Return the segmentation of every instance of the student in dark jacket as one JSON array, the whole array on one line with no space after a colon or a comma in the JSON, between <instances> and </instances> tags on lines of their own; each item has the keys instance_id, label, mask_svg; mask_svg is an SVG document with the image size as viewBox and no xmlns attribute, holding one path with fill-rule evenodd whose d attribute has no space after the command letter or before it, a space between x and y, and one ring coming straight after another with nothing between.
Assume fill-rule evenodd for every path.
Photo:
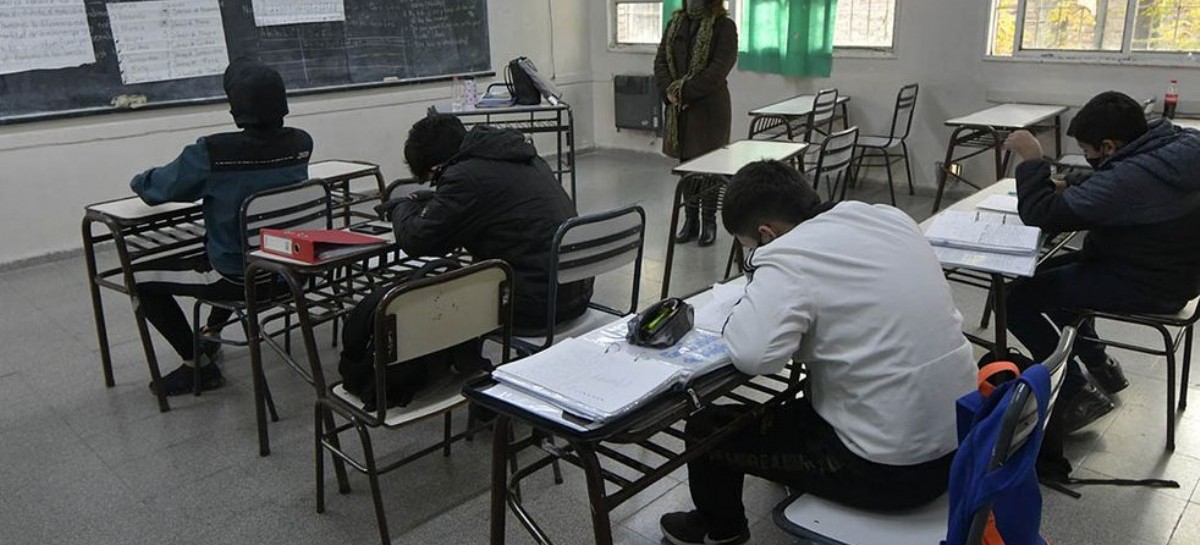
<instances>
[{"instance_id":1,"label":"student in dark jacket","mask_svg":"<svg viewBox=\"0 0 1200 545\"><path fill-rule=\"evenodd\" d=\"M431 182L435 190L414 193L394 206L391 216L399 245L410 256L442 256L463 247L475 260L502 259L512 266L516 279L514 309L514 325L525 332L543 331L547 328L550 247L556 231L565 220L578 216L574 205L532 143L520 132L479 125L468 132L456 116L432 115L417 122L410 131L405 146L405 158L416 179ZM559 286L555 323L560 323L583 315L592 295L592 279Z\"/></svg>"},{"instance_id":2,"label":"student in dark jacket","mask_svg":"<svg viewBox=\"0 0 1200 545\"><path fill-rule=\"evenodd\" d=\"M658 48L654 64L655 81L666 106L666 123L664 129L663 153L684 163L728 144L730 139L732 116L730 94L727 79L737 60L738 38L736 25L730 17L721 0L686 0L685 7L673 14ZM699 246L708 246L714 243L716 235L716 207L717 195L697 185L684 196L692 202L685 209L685 222L676 238L676 242L683 243L698 239ZM696 192L703 192L700 206L695 202Z\"/></svg>"},{"instance_id":3,"label":"student in dark jacket","mask_svg":"<svg viewBox=\"0 0 1200 545\"><path fill-rule=\"evenodd\" d=\"M224 85L236 126L242 131L210 135L184 148L176 160L133 177L130 188L148 204L201 201L206 228L204 253L183 257L173 256L140 265L134 273L140 304L148 321L165 337L184 363L161 380L166 395L177 395L192 391L195 370L199 368L201 389L218 388L225 382L215 361L219 345L205 342L203 354L194 354L192 329L175 296L241 301L244 297L244 265L240 221L241 205L254 193L306 181L313 143L306 131L282 126L288 108L284 83L275 69L241 58L230 65L224 74ZM228 310L213 308L205 328L209 334L216 334L232 315Z\"/></svg>"},{"instance_id":4,"label":"student in dark jacket","mask_svg":"<svg viewBox=\"0 0 1200 545\"><path fill-rule=\"evenodd\" d=\"M1029 132L1017 131L1005 144L1023 160L1016 172L1020 216L1024 223L1050 232L1088 231L1082 250L1051 259L1041 266L1033 278L1015 283L1008 301L1009 329L1031 352L1036 362L1051 354L1059 336L1055 328L1072 324L1078 316L1066 309L1086 308L1114 312L1174 314L1200 293L1200 169L1200 132L1175 126L1166 118L1147 124L1141 107L1134 99L1115 91L1096 95L1073 119L1067 134L1074 137L1095 170L1090 176L1070 182L1052 180L1050 163L1043 158L1040 144ZM1119 364L1098 344L1081 340L1075 346L1076 361L1072 362L1060 397L1065 403L1060 409L1068 432L1082 428L1115 407L1109 396L1128 386ZM1096 384L1088 381L1077 364L1083 362ZM1081 329L1081 336L1095 336L1090 324Z\"/></svg>"}]
</instances>

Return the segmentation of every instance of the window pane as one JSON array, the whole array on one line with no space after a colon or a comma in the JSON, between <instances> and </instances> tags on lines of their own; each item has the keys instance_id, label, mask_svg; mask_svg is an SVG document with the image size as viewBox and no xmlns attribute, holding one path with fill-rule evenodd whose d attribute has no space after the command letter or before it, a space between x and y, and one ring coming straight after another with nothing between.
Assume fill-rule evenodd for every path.
<instances>
[{"instance_id":1,"label":"window pane","mask_svg":"<svg viewBox=\"0 0 1200 545\"><path fill-rule=\"evenodd\" d=\"M1171 52L1200 51L1200 0L1139 0L1133 32L1132 49L1136 51L1167 51Z\"/></svg>"},{"instance_id":2,"label":"window pane","mask_svg":"<svg viewBox=\"0 0 1200 545\"><path fill-rule=\"evenodd\" d=\"M1120 51L1127 0L1027 0L1021 49L1052 50Z\"/></svg>"},{"instance_id":3,"label":"window pane","mask_svg":"<svg viewBox=\"0 0 1200 545\"><path fill-rule=\"evenodd\" d=\"M660 40L662 29L662 4L658 2L618 2L616 6L616 40L618 44L657 44Z\"/></svg>"},{"instance_id":4,"label":"window pane","mask_svg":"<svg viewBox=\"0 0 1200 545\"><path fill-rule=\"evenodd\" d=\"M1018 0L996 0L993 4L991 54L999 56L1012 56L1014 49L1014 44L1017 25L1017 18Z\"/></svg>"},{"instance_id":5,"label":"window pane","mask_svg":"<svg viewBox=\"0 0 1200 545\"><path fill-rule=\"evenodd\" d=\"M893 46L894 12L895 0L839 0L837 7L834 40L835 47L864 47L889 48Z\"/></svg>"}]
</instances>

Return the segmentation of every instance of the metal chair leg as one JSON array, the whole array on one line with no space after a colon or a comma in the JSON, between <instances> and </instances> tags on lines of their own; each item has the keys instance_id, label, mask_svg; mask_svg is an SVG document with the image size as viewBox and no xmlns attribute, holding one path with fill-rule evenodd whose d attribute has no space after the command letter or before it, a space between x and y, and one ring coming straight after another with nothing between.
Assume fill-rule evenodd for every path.
<instances>
[{"instance_id":1,"label":"metal chair leg","mask_svg":"<svg viewBox=\"0 0 1200 545\"><path fill-rule=\"evenodd\" d=\"M198 299L193 306L192 340L193 348L193 355L192 359L193 367L193 395L197 397L201 395L200 366L200 328L201 303Z\"/></svg>"},{"instance_id":2,"label":"metal chair leg","mask_svg":"<svg viewBox=\"0 0 1200 545\"><path fill-rule=\"evenodd\" d=\"M444 413L444 421L443 454L444 457L449 457L451 453L452 417L452 413L448 411Z\"/></svg>"},{"instance_id":3,"label":"metal chair leg","mask_svg":"<svg viewBox=\"0 0 1200 545\"><path fill-rule=\"evenodd\" d=\"M889 191L891 200L891 205L895 207L897 203L895 198L894 183L892 169L892 160L887 150L882 150L884 157L885 166L887 174Z\"/></svg>"},{"instance_id":4,"label":"metal chair leg","mask_svg":"<svg viewBox=\"0 0 1200 545\"><path fill-rule=\"evenodd\" d=\"M382 545L390 545L390 536L383 504L375 458L368 430L360 423L355 420L354 424L362 442L363 454L375 509L378 527Z\"/></svg>"},{"instance_id":5,"label":"metal chair leg","mask_svg":"<svg viewBox=\"0 0 1200 545\"><path fill-rule=\"evenodd\" d=\"M320 402L314 405L314 425L315 469L316 503L316 512L319 514L325 511L324 463L324 449L322 443L322 412Z\"/></svg>"},{"instance_id":6,"label":"metal chair leg","mask_svg":"<svg viewBox=\"0 0 1200 545\"><path fill-rule=\"evenodd\" d=\"M1175 385L1176 373L1174 343L1169 331L1164 326L1155 326L1163 338L1167 361L1167 402L1166 406L1167 426L1166 431L1167 441L1166 448L1170 451L1175 451L1176 395Z\"/></svg>"},{"instance_id":7,"label":"metal chair leg","mask_svg":"<svg viewBox=\"0 0 1200 545\"><path fill-rule=\"evenodd\" d=\"M1186 409L1189 384L1191 359L1193 346L1194 328L1193 324L1185 327L1184 338L1184 351L1181 378L1180 394L1178 408L1178 412L1182 412Z\"/></svg>"},{"instance_id":8,"label":"metal chair leg","mask_svg":"<svg viewBox=\"0 0 1200 545\"><path fill-rule=\"evenodd\" d=\"M980 328L985 329L989 327L991 317L995 302L993 293L989 290L984 309L981 317Z\"/></svg>"},{"instance_id":9,"label":"metal chair leg","mask_svg":"<svg viewBox=\"0 0 1200 545\"><path fill-rule=\"evenodd\" d=\"M905 163L907 177L910 195L915 195L915 190L908 149L906 143L902 141L901 144L903 155L903 159Z\"/></svg>"}]
</instances>

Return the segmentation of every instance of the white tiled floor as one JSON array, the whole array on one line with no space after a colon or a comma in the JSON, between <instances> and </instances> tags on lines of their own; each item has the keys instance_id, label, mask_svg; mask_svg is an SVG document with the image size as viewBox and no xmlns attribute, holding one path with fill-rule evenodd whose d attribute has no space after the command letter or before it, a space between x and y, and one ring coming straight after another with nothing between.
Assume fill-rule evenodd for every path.
<instances>
[{"instance_id":1,"label":"white tiled floor","mask_svg":"<svg viewBox=\"0 0 1200 545\"><path fill-rule=\"evenodd\" d=\"M127 301L109 292L105 294L118 386L103 388L81 258L0 273L0 509L0 542L17 544L324 543L377 543L372 507L365 479L352 475L353 493L339 497L328 474L328 512L314 513L310 388L277 362L268 359L268 374L283 420L271 426L272 456L257 457L246 351L226 350L228 387L199 397L172 398L174 411L160 415L146 386L148 376ZM1044 532L1057 545L1188 545L1200 543L1200 419L1189 413L1180 420L1176 453L1163 452L1163 362L1120 353L1133 384L1121 397L1121 410L1071 439L1069 450L1082 476L1163 477L1180 481L1180 490L1087 486L1080 501L1045 490ZM394 541L401 544L486 543L489 438L485 437L456 446L452 457L431 456L384 478L382 484ZM648 210L649 224L641 303L657 300L663 272L669 201L675 183L668 160L648 155L599 152L580 157L580 208L587 213L636 203ZM548 475L534 477L524 488L524 499L559 544L591 543L581 475L569 469L565 485L553 486ZM658 515L690 507L684 471L632 499L613 515L617 542L642 545L659 542ZM731 239L722 233L717 245L708 251L685 245L678 251L672 293L687 293L712 283L723 269ZM779 486L751 479L745 495L755 543L792 543L771 521L771 510L785 494ZM441 431L436 423L379 441L380 450L431 443ZM602 280L598 296L616 304L626 299L631 271ZM925 182L916 197L901 196L901 207L921 220L928 212L932 191ZM968 321L977 321L982 293L956 286L958 300ZM886 201L886 186L867 183L853 197L873 202ZM510 543L532 543L510 516ZM175 366L174 358L159 339L158 353L165 371ZM1144 334L1111 328L1103 332L1147 338ZM1193 400L1200 392L1199 372L1192 377ZM327 362L335 361L336 349L326 347Z\"/></svg>"}]
</instances>

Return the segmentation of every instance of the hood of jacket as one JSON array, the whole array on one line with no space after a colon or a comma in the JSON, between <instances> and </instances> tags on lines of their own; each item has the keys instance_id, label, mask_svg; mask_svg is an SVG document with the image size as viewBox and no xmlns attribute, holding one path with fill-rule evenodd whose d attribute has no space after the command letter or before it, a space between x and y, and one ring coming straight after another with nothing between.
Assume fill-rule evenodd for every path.
<instances>
[{"instance_id":1,"label":"hood of jacket","mask_svg":"<svg viewBox=\"0 0 1200 545\"><path fill-rule=\"evenodd\" d=\"M524 134L513 130L500 129L489 126L476 126L465 137L458 153L448 161L450 165L472 159L482 159L524 164L528 163L538 156L535 146L529 142Z\"/></svg>"},{"instance_id":2,"label":"hood of jacket","mask_svg":"<svg viewBox=\"0 0 1200 545\"><path fill-rule=\"evenodd\" d=\"M230 104L230 109L236 125L240 128L250 128L269 129L282 127L284 117L289 113L285 85L279 73L266 65L243 58L230 64L224 75L224 88Z\"/></svg>"},{"instance_id":3,"label":"hood of jacket","mask_svg":"<svg viewBox=\"0 0 1200 545\"><path fill-rule=\"evenodd\" d=\"M1176 126L1164 119L1152 123L1148 131L1137 139L1123 147L1101 164L1098 169L1078 186L1067 190L1064 194L1067 204L1078 214L1088 219L1109 224L1137 224L1156 223L1181 217L1200 206L1200 131Z\"/></svg>"}]
</instances>

